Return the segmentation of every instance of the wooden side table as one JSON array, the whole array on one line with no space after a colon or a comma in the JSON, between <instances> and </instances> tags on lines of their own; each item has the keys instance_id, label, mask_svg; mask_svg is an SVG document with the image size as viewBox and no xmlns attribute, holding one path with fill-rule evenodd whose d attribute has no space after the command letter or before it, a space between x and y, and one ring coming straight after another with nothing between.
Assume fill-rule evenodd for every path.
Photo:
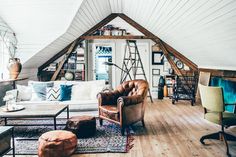
<instances>
[{"instance_id":1,"label":"wooden side table","mask_svg":"<svg viewBox=\"0 0 236 157\"><path fill-rule=\"evenodd\" d=\"M0 126L0 156L4 156L5 155L12 150L12 153L13 157L15 157L15 151L14 136L14 127L10 126ZM11 143L11 139L12 141L12 146Z\"/></svg>"}]
</instances>

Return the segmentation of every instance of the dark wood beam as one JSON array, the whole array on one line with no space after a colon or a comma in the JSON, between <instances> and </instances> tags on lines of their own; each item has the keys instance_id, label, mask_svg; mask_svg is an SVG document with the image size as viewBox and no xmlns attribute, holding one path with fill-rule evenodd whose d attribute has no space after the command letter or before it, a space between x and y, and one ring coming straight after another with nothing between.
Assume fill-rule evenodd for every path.
<instances>
[{"instance_id":1,"label":"dark wood beam","mask_svg":"<svg viewBox=\"0 0 236 157\"><path fill-rule=\"evenodd\" d=\"M116 13L113 13L111 14L104 19L93 27L79 37L70 44L63 49L63 50L59 52L51 58L38 68L38 70L39 72L43 70L45 68L51 63L55 61L57 59L64 55L68 50L70 46L71 46L73 42L77 40L77 44L81 43L84 39L81 38L81 36L87 36L93 33L98 29L105 25L118 16Z\"/></svg>"},{"instance_id":2,"label":"dark wood beam","mask_svg":"<svg viewBox=\"0 0 236 157\"><path fill-rule=\"evenodd\" d=\"M236 78L236 71L229 70L225 70L213 69L199 68L199 71L208 72L212 73L211 74L211 76L216 76L228 78Z\"/></svg>"},{"instance_id":3,"label":"dark wood beam","mask_svg":"<svg viewBox=\"0 0 236 157\"><path fill-rule=\"evenodd\" d=\"M66 52L65 56L62 60L62 62L61 60L57 69L53 75L51 79L51 81L55 81L57 77L60 72L60 71L62 68L65 62L67 61L68 57L74 49L77 42L78 41L74 41L71 45L67 52Z\"/></svg>"},{"instance_id":4,"label":"dark wood beam","mask_svg":"<svg viewBox=\"0 0 236 157\"><path fill-rule=\"evenodd\" d=\"M162 43L165 47L168 52L170 52L179 59L185 64L190 67L193 71L198 71L198 68L196 64L191 61L183 55L166 43L160 39L160 38L149 31L142 26L137 23L130 18L124 14L118 14L118 16L134 27L141 32L146 36L147 36L151 37L154 42L158 43L162 42Z\"/></svg>"},{"instance_id":5,"label":"dark wood beam","mask_svg":"<svg viewBox=\"0 0 236 157\"><path fill-rule=\"evenodd\" d=\"M151 37L145 36L139 36L129 35L126 35L122 36L81 36L81 39L87 40L100 39L153 39Z\"/></svg>"},{"instance_id":6,"label":"dark wood beam","mask_svg":"<svg viewBox=\"0 0 236 157\"><path fill-rule=\"evenodd\" d=\"M185 64L189 67L194 71L198 71L198 66L194 63L179 52L166 43L164 43L165 46L168 51L170 52L179 59Z\"/></svg>"},{"instance_id":7,"label":"dark wood beam","mask_svg":"<svg viewBox=\"0 0 236 157\"><path fill-rule=\"evenodd\" d=\"M162 49L165 56L170 64L172 68L178 76L182 76L183 75L180 69L178 69L178 68L174 62L171 58L168 51L167 50L165 46L161 40L159 44L160 44L160 46L161 50Z\"/></svg>"}]
</instances>

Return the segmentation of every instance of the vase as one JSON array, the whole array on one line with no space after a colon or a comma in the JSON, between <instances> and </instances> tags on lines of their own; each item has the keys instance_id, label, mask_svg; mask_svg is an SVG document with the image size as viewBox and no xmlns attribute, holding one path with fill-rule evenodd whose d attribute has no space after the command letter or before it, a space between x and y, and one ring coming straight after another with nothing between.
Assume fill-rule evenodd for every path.
<instances>
[{"instance_id":1,"label":"vase","mask_svg":"<svg viewBox=\"0 0 236 157\"><path fill-rule=\"evenodd\" d=\"M21 62L20 64L20 59L18 58L10 58L9 61L8 67L10 78L11 79L16 79L19 75L21 71L22 67Z\"/></svg>"}]
</instances>

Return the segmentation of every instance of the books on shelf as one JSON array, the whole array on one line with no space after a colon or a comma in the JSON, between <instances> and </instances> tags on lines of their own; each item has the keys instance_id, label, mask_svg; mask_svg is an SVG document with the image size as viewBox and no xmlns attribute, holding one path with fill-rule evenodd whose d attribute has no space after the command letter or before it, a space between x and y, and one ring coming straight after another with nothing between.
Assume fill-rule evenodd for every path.
<instances>
[{"instance_id":1,"label":"books on shelf","mask_svg":"<svg viewBox=\"0 0 236 157\"><path fill-rule=\"evenodd\" d=\"M57 64L58 63L54 62L52 63L47 67L47 71L56 71L57 67Z\"/></svg>"},{"instance_id":2,"label":"books on shelf","mask_svg":"<svg viewBox=\"0 0 236 157\"><path fill-rule=\"evenodd\" d=\"M84 64L78 64L77 62L76 66L76 70L80 71L84 71L85 69L84 68Z\"/></svg>"},{"instance_id":3,"label":"books on shelf","mask_svg":"<svg viewBox=\"0 0 236 157\"><path fill-rule=\"evenodd\" d=\"M77 54L84 54L84 48L80 47L79 46L76 50Z\"/></svg>"}]
</instances>

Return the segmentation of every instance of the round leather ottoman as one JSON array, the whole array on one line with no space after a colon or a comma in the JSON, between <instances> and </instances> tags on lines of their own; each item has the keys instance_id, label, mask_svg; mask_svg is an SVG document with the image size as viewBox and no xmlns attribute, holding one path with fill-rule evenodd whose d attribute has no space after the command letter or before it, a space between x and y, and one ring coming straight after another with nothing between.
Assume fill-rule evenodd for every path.
<instances>
[{"instance_id":1,"label":"round leather ottoman","mask_svg":"<svg viewBox=\"0 0 236 157\"><path fill-rule=\"evenodd\" d=\"M68 131L60 130L53 130L55 131L50 131L43 134L41 136L39 139L38 156L41 157L68 157L76 150L77 144L77 139L76 135Z\"/></svg>"},{"instance_id":2,"label":"round leather ottoman","mask_svg":"<svg viewBox=\"0 0 236 157\"><path fill-rule=\"evenodd\" d=\"M93 136L96 132L96 121L95 117L89 116L75 116L73 117L72 117L67 121L66 128L68 131L72 131L78 138L85 138Z\"/></svg>"}]
</instances>

